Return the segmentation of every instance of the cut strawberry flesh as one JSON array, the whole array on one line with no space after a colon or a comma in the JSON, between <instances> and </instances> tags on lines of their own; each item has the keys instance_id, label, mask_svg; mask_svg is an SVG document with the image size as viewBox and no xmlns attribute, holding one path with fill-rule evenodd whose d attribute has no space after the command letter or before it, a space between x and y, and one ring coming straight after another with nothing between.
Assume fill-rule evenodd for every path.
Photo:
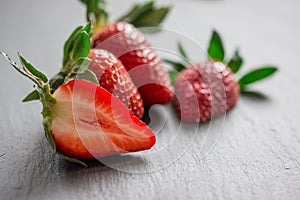
<instances>
[{"instance_id":1,"label":"cut strawberry flesh","mask_svg":"<svg viewBox=\"0 0 300 200\"><path fill-rule=\"evenodd\" d=\"M132 152L149 149L155 144L155 137L152 132L148 127L129 111L127 107L120 101L103 88L89 82L81 80L73 80L58 88L54 94L57 101L53 109L54 117L51 126L51 134L53 135L58 151L66 155L73 157L86 159L105 156L120 153Z\"/></svg>"}]
</instances>

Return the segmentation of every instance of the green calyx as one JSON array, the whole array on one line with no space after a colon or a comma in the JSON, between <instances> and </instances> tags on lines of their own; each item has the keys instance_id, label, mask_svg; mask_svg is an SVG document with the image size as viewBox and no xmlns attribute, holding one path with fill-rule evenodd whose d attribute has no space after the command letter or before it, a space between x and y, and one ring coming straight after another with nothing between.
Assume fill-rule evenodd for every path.
<instances>
[{"instance_id":1,"label":"green calyx","mask_svg":"<svg viewBox=\"0 0 300 200\"><path fill-rule=\"evenodd\" d=\"M170 79L173 84L177 76L182 70L186 68L186 66L191 64L191 60L188 56L181 42L178 42L177 45L178 50L180 58L184 61L183 62L170 60L171 59L164 59L164 61L174 67L173 68L173 69L168 71Z\"/></svg>"},{"instance_id":2,"label":"green calyx","mask_svg":"<svg viewBox=\"0 0 300 200\"><path fill-rule=\"evenodd\" d=\"M208 59L222 62L226 64L230 68L233 73L237 73L243 65L243 58L241 57L238 49L236 49L231 59L227 63L225 60L225 52L223 43L220 34L215 30L213 30L209 43L207 50L208 54ZM246 92L249 85L264 79L272 75L277 71L277 66L267 65L266 66L262 66L247 73L241 77L238 81L239 86L241 92ZM169 75L172 82L173 82L179 73L187 66L186 63L190 65L191 61L183 47L179 41L178 43L178 51L181 57L184 62L180 62L174 61L168 59L164 59L165 62L172 65L173 69L169 71Z\"/></svg>"},{"instance_id":3,"label":"green calyx","mask_svg":"<svg viewBox=\"0 0 300 200\"><path fill-rule=\"evenodd\" d=\"M132 6L127 12L117 19L117 21L123 21L132 24L137 28L142 27L159 27L166 17L171 10L171 6L159 6L161 7L155 5L155 1L151 0L144 3L137 3ZM109 20L109 15L106 9L106 2L103 0L79 0L86 5L86 20L92 23L92 30L93 34L97 34L101 30L108 24Z\"/></svg>"},{"instance_id":4,"label":"green calyx","mask_svg":"<svg viewBox=\"0 0 300 200\"><path fill-rule=\"evenodd\" d=\"M168 14L170 12L171 8L170 6L163 6L159 7L155 5L155 1L151 0L142 4L143 3L139 3L132 5L134 6L116 21L124 21L134 25L136 27L157 27L161 24Z\"/></svg>"},{"instance_id":5,"label":"green calyx","mask_svg":"<svg viewBox=\"0 0 300 200\"><path fill-rule=\"evenodd\" d=\"M91 82L97 85L99 84L95 74L91 71L88 68L91 62L91 60L87 57L91 48L91 44L90 40L91 36L91 23L89 23L85 26L80 26L76 28L67 40L64 45L64 49L63 66L59 73L52 78L50 82L52 87L54 90L63 83L76 78L79 79L83 79Z\"/></svg>"},{"instance_id":6,"label":"green calyx","mask_svg":"<svg viewBox=\"0 0 300 200\"><path fill-rule=\"evenodd\" d=\"M243 58L241 57L238 49L236 49L231 59L227 62L225 60L225 52L224 47L221 36L220 35L216 30L213 30L213 31L209 44L207 52L208 52L208 58L214 60L220 61L226 63L233 73L235 73L239 72L239 71L243 65ZM270 76L276 72L278 67L270 65L266 65L268 66L262 66L247 73L242 76L238 81L240 88L241 92L245 92L250 84L257 82L266 78Z\"/></svg>"},{"instance_id":7,"label":"green calyx","mask_svg":"<svg viewBox=\"0 0 300 200\"><path fill-rule=\"evenodd\" d=\"M50 85L47 76L38 70L22 56L18 52L18 56L22 67L19 67L16 62L12 61L6 53L0 52L1 55L20 73L24 76L28 78L35 83L35 90L25 97L24 102L32 100L40 100L43 106L42 114L43 118L43 125L46 137L53 151L57 153L56 150L56 145L53 137L52 137L50 129L52 121L56 114L53 112L53 108L56 103L56 100L51 93L50 89ZM87 165L81 161L74 158L70 158L63 155L63 157L73 162L79 163L85 166ZM60 153L57 154L61 155Z\"/></svg>"},{"instance_id":8,"label":"green calyx","mask_svg":"<svg viewBox=\"0 0 300 200\"><path fill-rule=\"evenodd\" d=\"M49 80L50 90L52 95L58 87L70 80L77 79L83 79L91 82L98 85L99 84L95 74L91 71L88 68L91 62L91 60L87 57L91 47L90 39L91 35L91 24L89 23L84 26L80 26L75 29L66 41L64 45L64 51L62 67L59 72L55 75ZM38 100L40 99L37 91L33 91L24 98L23 102L26 102L34 100ZM46 80L43 81L46 82Z\"/></svg>"},{"instance_id":9,"label":"green calyx","mask_svg":"<svg viewBox=\"0 0 300 200\"><path fill-rule=\"evenodd\" d=\"M79 59L86 58L90 50L91 46L90 38L91 34L91 24L89 23L85 26L80 26L75 29L72 33L67 40L64 45L63 68L62 66L61 72L63 72L67 74L71 71L73 66Z\"/></svg>"},{"instance_id":10,"label":"green calyx","mask_svg":"<svg viewBox=\"0 0 300 200\"><path fill-rule=\"evenodd\" d=\"M91 62L91 60L87 57L91 47L90 36L91 38L91 23L84 26L80 26L75 29L66 41L64 45L63 65L60 71L55 76L51 78L49 82L52 93L61 85L73 79L84 79L98 85L98 81L94 73L89 70L88 68Z\"/></svg>"}]
</instances>

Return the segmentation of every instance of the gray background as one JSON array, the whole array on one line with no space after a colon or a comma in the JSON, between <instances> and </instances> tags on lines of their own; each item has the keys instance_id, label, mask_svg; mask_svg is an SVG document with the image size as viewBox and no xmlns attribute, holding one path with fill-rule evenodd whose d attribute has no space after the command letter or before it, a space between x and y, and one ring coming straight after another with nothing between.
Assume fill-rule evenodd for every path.
<instances>
[{"instance_id":1,"label":"gray background","mask_svg":"<svg viewBox=\"0 0 300 200\"><path fill-rule=\"evenodd\" d=\"M166 28L177 30L192 38L201 45L206 46L212 28L217 28L221 33L226 43L227 57L238 44L246 60L244 72L258 65L271 63L279 66L279 73L270 79L252 87L265 95L257 96L250 95L241 97L237 106L227 114L223 131L215 148L204 158L202 146L205 133L209 134L209 122L200 126L198 136L193 140L189 126L183 125L180 130L180 134L173 135L179 122L175 116L169 104L153 113L167 120L167 125L160 133L162 139L159 145L163 145L167 138L180 138L181 142L172 141L165 146L167 153L156 155L151 162L146 159L126 164L125 160L115 161L114 169L96 162L89 162L90 167L86 168L65 161L53 154L43 135L40 112L41 106L37 103L24 104L20 102L26 93L31 90L33 84L12 70L4 60L0 59L0 171L0 199L183 199L300 199L300 144L299 127L300 95L299 89L300 21L300 0L265 0L172 1L175 8L164 24ZM0 5L0 49L16 58L16 51L20 52L46 74L52 75L59 69L62 57L62 45L74 27L84 23L84 7L76 0L55 0L49 1L29 0L23 1L15 0L1 1ZM126 9L133 1L123 1L111 0L110 9L113 13L113 18ZM155 171L150 173L129 173L125 171L143 172L150 164ZM154 38L158 44L173 46L160 37ZM161 169L157 169L160 161L165 161ZM129 161L135 161L129 156Z\"/></svg>"}]
</instances>

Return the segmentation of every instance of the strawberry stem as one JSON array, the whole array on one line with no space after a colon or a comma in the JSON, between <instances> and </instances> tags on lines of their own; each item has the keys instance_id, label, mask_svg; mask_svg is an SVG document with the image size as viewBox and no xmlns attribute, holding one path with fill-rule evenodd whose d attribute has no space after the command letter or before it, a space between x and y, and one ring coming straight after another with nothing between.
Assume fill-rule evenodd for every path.
<instances>
[{"instance_id":1,"label":"strawberry stem","mask_svg":"<svg viewBox=\"0 0 300 200\"><path fill-rule=\"evenodd\" d=\"M52 121L55 116L55 113L53 112L53 108L56 102L56 100L51 93L50 85L47 77L43 73L39 71L23 57L18 53L20 61L23 67L22 68L18 67L17 63L11 60L8 54L4 53L0 51L0 54L4 56L9 63L20 73L34 82L37 86L37 87L33 94L35 97L36 93L37 92L43 106L42 114L43 118L43 125L45 133L46 138L54 151L55 152L59 155L65 159L69 160L69 161L78 163L84 166L88 166L85 163L77 159L69 157L60 153L56 151L56 144L54 139L51 133L50 129ZM32 98L36 98L34 97L29 97ZM33 99L29 99L27 100L31 100Z\"/></svg>"},{"instance_id":2,"label":"strawberry stem","mask_svg":"<svg viewBox=\"0 0 300 200\"><path fill-rule=\"evenodd\" d=\"M85 3L87 8L86 13L86 18L88 22L91 22L92 26L92 32L94 36L98 31L102 29L107 25L109 16L106 10L105 11L105 6L106 4L104 0L82 0L83 3Z\"/></svg>"}]
</instances>

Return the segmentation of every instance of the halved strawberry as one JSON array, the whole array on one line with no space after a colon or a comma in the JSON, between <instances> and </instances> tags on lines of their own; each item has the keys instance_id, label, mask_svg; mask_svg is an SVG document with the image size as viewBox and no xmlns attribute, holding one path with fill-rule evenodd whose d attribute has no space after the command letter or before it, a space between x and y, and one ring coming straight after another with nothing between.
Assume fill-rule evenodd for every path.
<instances>
[{"instance_id":1,"label":"halved strawberry","mask_svg":"<svg viewBox=\"0 0 300 200\"><path fill-rule=\"evenodd\" d=\"M33 66L21 56L19 56L23 68L19 68L6 54L1 53L10 63L19 72L30 79L35 83L37 88L34 92L27 96L27 100L36 99L37 94L43 106L42 116L43 114L43 123L46 136L53 149L66 159L83 164L85 163L75 158L87 159L105 156L119 153L123 153L144 150L151 148L155 143L155 137L150 129L134 115L128 109L123 103L103 88L85 80L72 80L62 85L56 89L53 95L50 92L50 87L47 77Z\"/></svg>"},{"instance_id":2,"label":"halved strawberry","mask_svg":"<svg viewBox=\"0 0 300 200\"><path fill-rule=\"evenodd\" d=\"M143 101L140 94L131 79L127 71L124 67L120 60L117 59L114 55L107 51L102 49L91 49L88 56L91 60L91 64L89 65L89 69L94 72L99 82L99 85L104 88L112 94L123 102L134 114L140 118L142 118L144 112L144 108Z\"/></svg>"},{"instance_id":3,"label":"halved strawberry","mask_svg":"<svg viewBox=\"0 0 300 200\"><path fill-rule=\"evenodd\" d=\"M50 126L51 133L55 141L58 151L72 157L81 158L92 158L105 156L118 153L123 153L150 149L155 143L155 137L149 128L129 111L127 107L107 91L101 87L89 82L82 80L72 80L58 88L52 96L57 100L52 109L54 117Z\"/></svg>"}]
</instances>

